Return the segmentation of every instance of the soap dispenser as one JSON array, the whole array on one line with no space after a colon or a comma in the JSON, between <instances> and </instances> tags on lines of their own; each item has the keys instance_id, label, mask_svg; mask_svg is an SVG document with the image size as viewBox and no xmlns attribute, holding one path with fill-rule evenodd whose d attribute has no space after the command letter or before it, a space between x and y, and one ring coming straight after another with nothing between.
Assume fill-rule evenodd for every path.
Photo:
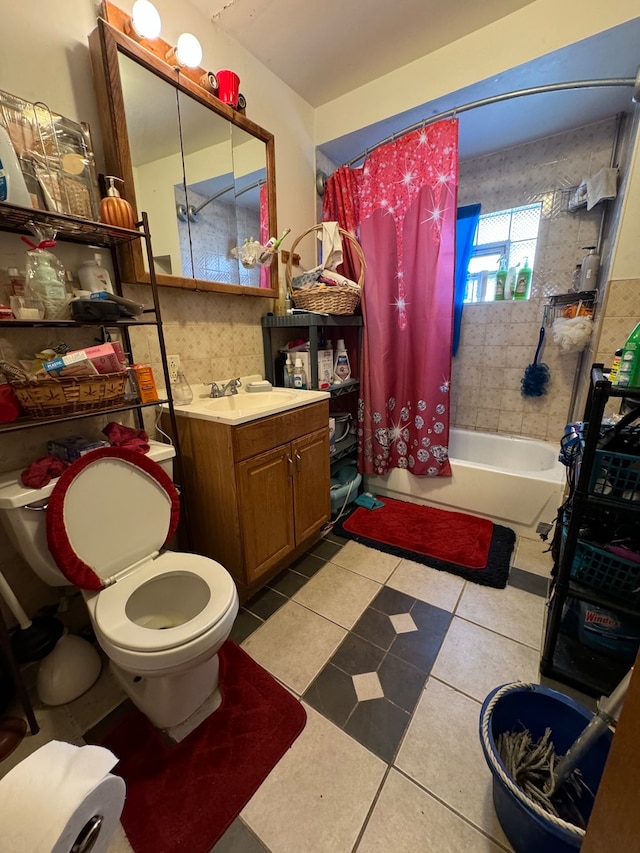
<instances>
[{"instance_id":1,"label":"soap dispenser","mask_svg":"<svg viewBox=\"0 0 640 853\"><path fill-rule=\"evenodd\" d=\"M513 295L513 300L523 300L528 299L532 272L528 264L528 258L525 256L523 265L517 274L515 289Z\"/></svg>"},{"instance_id":2,"label":"soap dispenser","mask_svg":"<svg viewBox=\"0 0 640 853\"><path fill-rule=\"evenodd\" d=\"M581 269L580 290L585 291L596 289L597 279L600 263L600 256L597 254L595 246L582 247L589 252L583 259Z\"/></svg>"},{"instance_id":3,"label":"soap dispenser","mask_svg":"<svg viewBox=\"0 0 640 853\"><path fill-rule=\"evenodd\" d=\"M105 181L108 182L106 193L106 197L101 200L100 207L100 218L102 222L115 226L132 230L135 230L135 220L132 207L129 202L122 198L119 191L115 186L116 181L124 183L122 179L114 176L105 176Z\"/></svg>"}]
</instances>

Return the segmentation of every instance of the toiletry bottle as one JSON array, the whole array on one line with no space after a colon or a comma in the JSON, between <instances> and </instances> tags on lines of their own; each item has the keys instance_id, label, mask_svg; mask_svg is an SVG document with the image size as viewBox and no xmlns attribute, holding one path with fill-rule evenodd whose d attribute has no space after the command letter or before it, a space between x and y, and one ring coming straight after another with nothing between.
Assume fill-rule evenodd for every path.
<instances>
[{"instance_id":1,"label":"toiletry bottle","mask_svg":"<svg viewBox=\"0 0 640 853\"><path fill-rule=\"evenodd\" d=\"M515 289L512 297L516 300L528 299L532 272L528 264L528 258L525 257L523 266L519 271L517 275Z\"/></svg>"},{"instance_id":2,"label":"toiletry bottle","mask_svg":"<svg viewBox=\"0 0 640 853\"><path fill-rule=\"evenodd\" d=\"M306 374L300 357L297 357L295 363L293 379L293 387L299 390L306 390L307 386L306 381Z\"/></svg>"},{"instance_id":3,"label":"toiletry bottle","mask_svg":"<svg viewBox=\"0 0 640 853\"><path fill-rule=\"evenodd\" d=\"M87 261L80 265L77 272L82 289L86 291L97 292L106 291L113 294L113 288L108 270L102 266L100 253L94 253L94 261Z\"/></svg>"},{"instance_id":4,"label":"toiletry bottle","mask_svg":"<svg viewBox=\"0 0 640 853\"><path fill-rule=\"evenodd\" d=\"M285 366L285 381L286 387L292 388L295 387L294 382L294 378L295 366L291 354L287 354L287 358Z\"/></svg>"},{"instance_id":5,"label":"toiletry bottle","mask_svg":"<svg viewBox=\"0 0 640 853\"><path fill-rule=\"evenodd\" d=\"M351 377L351 370L349 360L344 341L343 339L338 339L334 368L334 383L344 383Z\"/></svg>"},{"instance_id":6,"label":"toiletry bottle","mask_svg":"<svg viewBox=\"0 0 640 853\"><path fill-rule=\"evenodd\" d=\"M505 256L501 256L499 260L499 268L496 274L496 280L494 300L499 301L505 298L506 281L508 272L507 265L507 259Z\"/></svg>"},{"instance_id":7,"label":"toiletry bottle","mask_svg":"<svg viewBox=\"0 0 640 853\"><path fill-rule=\"evenodd\" d=\"M114 176L105 176L105 181L108 182L106 193L106 197L101 200L100 205L100 218L102 222L119 227L134 230L135 228L135 220L132 207L129 202L122 198L119 191L115 186L116 181L124 183L122 179Z\"/></svg>"},{"instance_id":8,"label":"toiletry bottle","mask_svg":"<svg viewBox=\"0 0 640 853\"><path fill-rule=\"evenodd\" d=\"M583 258L581 272L580 287L581 291L594 290L597 284L597 279L600 263L600 257L596 252L596 246L588 246L582 248L587 250L588 254Z\"/></svg>"},{"instance_id":9,"label":"toiletry bottle","mask_svg":"<svg viewBox=\"0 0 640 853\"><path fill-rule=\"evenodd\" d=\"M617 373L613 384L619 387L636 387L640 385L640 323L638 323L632 332L624 345Z\"/></svg>"},{"instance_id":10,"label":"toiletry bottle","mask_svg":"<svg viewBox=\"0 0 640 853\"><path fill-rule=\"evenodd\" d=\"M517 266L513 266L508 269L505 286L504 297L505 300L514 298L513 297L516 284L517 274Z\"/></svg>"}]
</instances>

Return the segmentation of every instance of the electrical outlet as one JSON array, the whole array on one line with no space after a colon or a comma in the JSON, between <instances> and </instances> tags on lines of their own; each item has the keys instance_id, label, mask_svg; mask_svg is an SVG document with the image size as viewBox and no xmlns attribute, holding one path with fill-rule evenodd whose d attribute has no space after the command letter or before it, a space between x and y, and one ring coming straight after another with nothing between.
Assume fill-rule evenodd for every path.
<instances>
[{"instance_id":1,"label":"electrical outlet","mask_svg":"<svg viewBox=\"0 0 640 853\"><path fill-rule=\"evenodd\" d=\"M176 383L178 379L178 374L180 371L180 355L167 355L167 359L169 376L171 383Z\"/></svg>"}]
</instances>

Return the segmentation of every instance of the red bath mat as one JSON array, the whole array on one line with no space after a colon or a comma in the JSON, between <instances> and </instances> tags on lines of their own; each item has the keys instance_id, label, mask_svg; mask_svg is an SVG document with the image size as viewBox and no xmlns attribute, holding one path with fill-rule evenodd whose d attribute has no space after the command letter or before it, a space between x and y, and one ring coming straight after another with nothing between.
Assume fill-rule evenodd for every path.
<instances>
[{"instance_id":1,"label":"red bath mat","mask_svg":"<svg viewBox=\"0 0 640 853\"><path fill-rule=\"evenodd\" d=\"M464 513L448 511L413 503L382 497L385 506L372 510L359 506L345 519L334 526L334 531L340 535L385 552L428 565L434 568L451 572L478 583L499 588L506 586L515 538L513 531L484 519Z\"/></svg>"},{"instance_id":2,"label":"red bath mat","mask_svg":"<svg viewBox=\"0 0 640 853\"><path fill-rule=\"evenodd\" d=\"M136 853L208 853L249 800L304 727L307 718L303 706L233 642L227 641L219 652L222 705L179 744L170 745L139 711L129 713L100 741L120 759L113 772L122 777L126 784L126 799L121 820L130 843Z\"/></svg>"}]
</instances>

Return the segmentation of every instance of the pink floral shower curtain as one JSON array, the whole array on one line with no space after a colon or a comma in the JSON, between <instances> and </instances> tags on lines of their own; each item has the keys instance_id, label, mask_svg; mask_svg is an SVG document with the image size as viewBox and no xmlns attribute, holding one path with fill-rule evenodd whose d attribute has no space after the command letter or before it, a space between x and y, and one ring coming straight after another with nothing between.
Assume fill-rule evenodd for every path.
<instances>
[{"instance_id":1,"label":"pink floral shower curtain","mask_svg":"<svg viewBox=\"0 0 640 853\"><path fill-rule=\"evenodd\" d=\"M391 468L403 468L418 476L450 476L448 445L450 413L450 385L453 312L458 153L457 148L457 120L449 119L416 131L375 150L358 170L350 170L348 193L357 185L357 203L346 206L359 224L359 237L367 263L363 300L364 337L359 408L359 463L361 472L384 475ZM323 218L337 218L343 228L358 232L340 216L330 217L328 206ZM344 181L345 166L328 180Z\"/></svg>"}]
</instances>

